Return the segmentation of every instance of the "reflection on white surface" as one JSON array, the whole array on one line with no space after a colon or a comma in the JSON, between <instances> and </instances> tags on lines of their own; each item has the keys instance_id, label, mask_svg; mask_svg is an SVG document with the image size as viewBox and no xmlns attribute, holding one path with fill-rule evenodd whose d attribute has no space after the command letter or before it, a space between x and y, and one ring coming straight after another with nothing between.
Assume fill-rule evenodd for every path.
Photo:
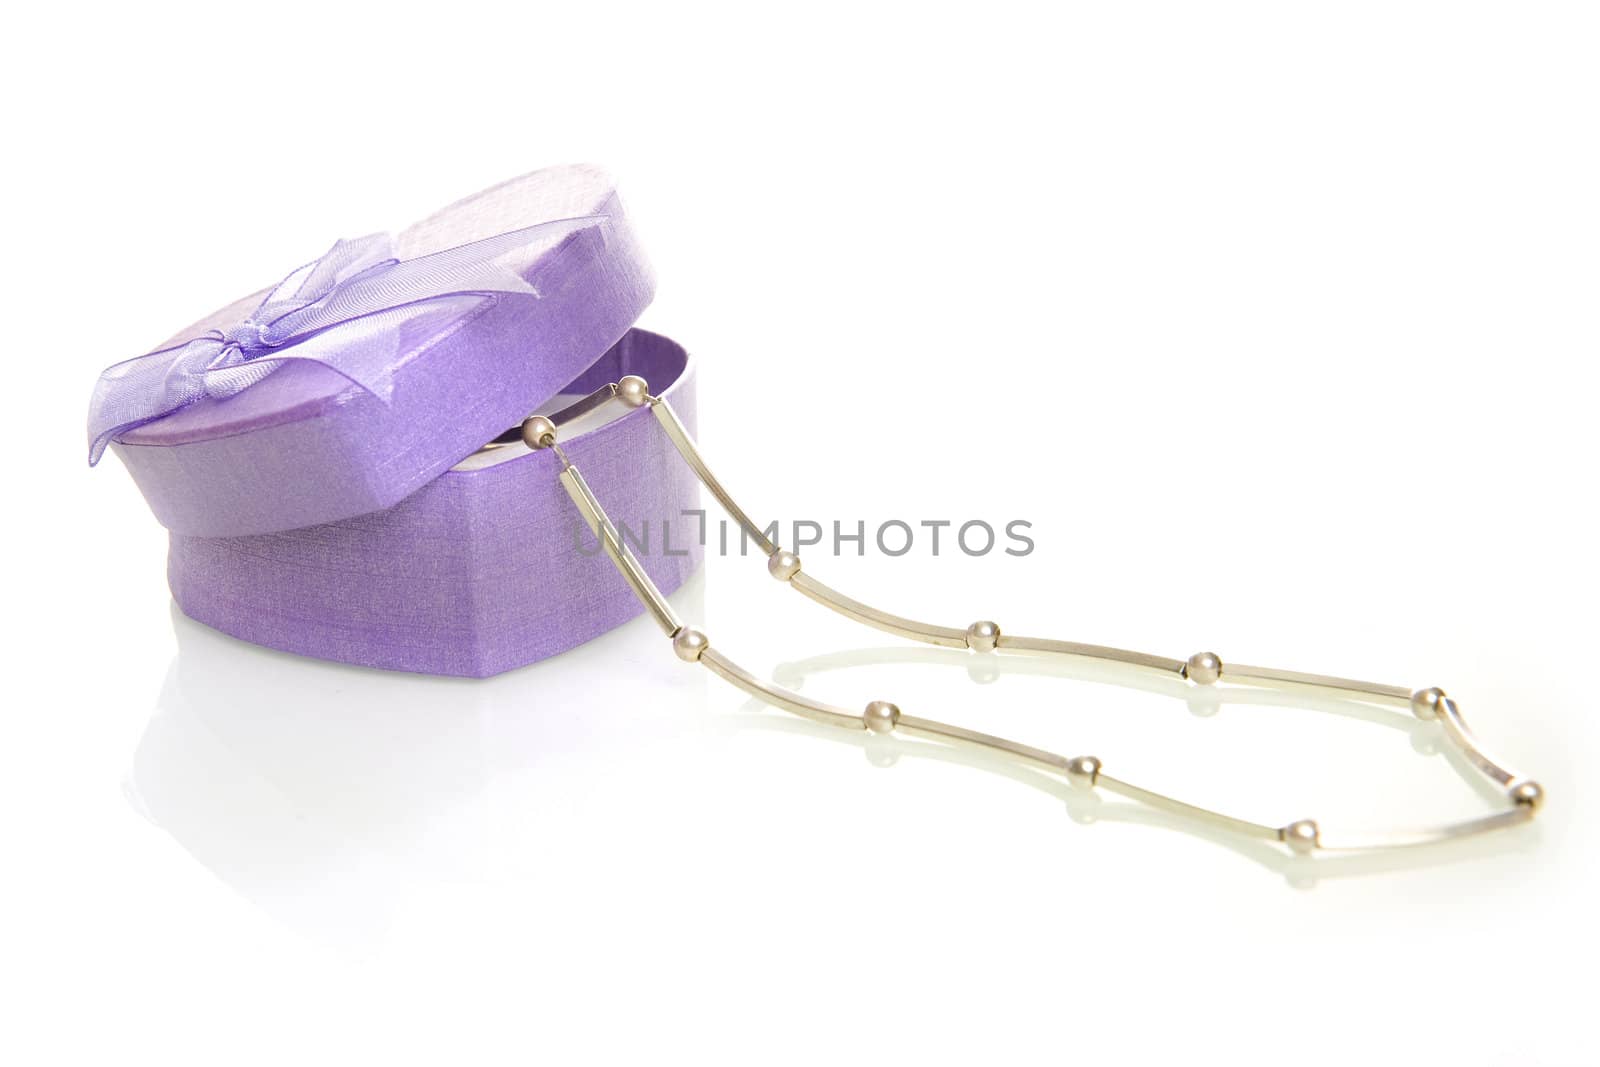
<instances>
[{"instance_id":1,"label":"reflection on white surface","mask_svg":"<svg viewBox=\"0 0 1600 1067\"><path fill-rule=\"evenodd\" d=\"M178 648L133 759L127 785L130 801L213 873L282 921L320 940L357 949L380 941L394 912L422 885L476 878L493 862L486 821L472 812L478 797L502 774L536 767L584 743L585 730L559 708L564 690L599 691L639 636L631 624L541 664L488 679L447 678L359 668L282 653L242 642L186 617L173 605L171 613ZM693 605L700 596L704 580L696 576L678 593L679 602Z\"/></svg>"},{"instance_id":2,"label":"reflection on white surface","mask_svg":"<svg viewBox=\"0 0 1600 1067\"><path fill-rule=\"evenodd\" d=\"M234 640L174 612L178 649L133 760L128 789L134 803L210 871L283 922L318 940L357 949L377 943L408 898L430 885L475 879L497 864L493 819L481 806L482 797L501 776L532 774L569 758L582 761L587 774L619 755L636 752L660 719L632 719L614 726L567 706L580 691L588 708L605 701L606 686L628 684L620 664L653 662L676 676L699 676L674 662L653 631L629 625L554 660L488 680L438 678L359 669L276 653ZM1075 790L1063 781L975 749L830 729L751 703L735 713L707 716L704 708L737 706L728 691L710 702L693 690L683 692L686 717L736 731L786 732L860 747L875 767L918 759L957 764L1021 782L1061 802L1074 824L1123 823L1181 832L1231 850L1302 888L1326 879L1434 866L1532 848L1538 827L1418 849L1364 855L1300 857L1130 802ZM824 673L902 665L983 687L1005 676L1046 676L1135 689L1184 701L1193 715L1209 719L1229 706L1266 704L1373 724L1371 745L1391 745L1403 733L1418 760L1449 759L1464 781L1482 783L1440 739L1438 726L1406 714L1307 690L1201 689L1114 665L1023 657L977 657L961 651L897 647L850 650L786 663L773 672L777 683L801 690ZM702 615L703 579L696 577L676 599L689 617ZM615 706L637 700L635 691L618 690ZM734 746L741 758L766 759L758 750ZM1497 792L1483 788L1485 803L1501 803Z\"/></svg>"},{"instance_id":3,"label":"reflection on white surface","mask_svg":"<svg viewBox=\"0 0 1600 1067\"><path fill-rule=\"evenodd\" d=\"M171 833L202 865L289 924L337 940L365 941L381 932L396 901L415 882L407 867L445 876L473 863L474 841L428 839L429 821L469 801L488 782L492 756L485 743L486 711L472 689L446 681L367 672L277 654L242 644L173 612L179 648L131 767L130 793L145 815Z\"/></svg>"}]
</instances>

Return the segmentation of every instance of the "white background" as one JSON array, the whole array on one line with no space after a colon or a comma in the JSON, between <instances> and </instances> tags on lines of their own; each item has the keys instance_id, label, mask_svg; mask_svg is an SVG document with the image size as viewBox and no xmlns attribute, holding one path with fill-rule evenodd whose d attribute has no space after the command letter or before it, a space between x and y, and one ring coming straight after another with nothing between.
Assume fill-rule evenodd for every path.
<instances>
[{"instance_id":1,"label":"white background","mask_svg":"<svg viewBox=\"0 0 1600 1067\"><path fill-rule=\"evenodd\" d=\"M388 4L31 5L9 14L5 50L7 584L0 1053L9 1063L1000 1062L1580 1062L1594 1046L1594 369L1599 232L1596 30L1588 5L1451 3L784 6ZM83 413L94 375L345 237L401 225L502 177L567 160L605 162L618 176L661 279L644 324L681 338L700 358L703 445L750 509L783 517L1031 520L1032 556L808 557L808 569L874 604L958 625L989 616L1015 631L1450 688L1491 751L1546 783L1550 804L1527 832L1412 857L1300 862L1181 830L1110 798L1097 807L896 744L874 749L785 719L680 663L644 621L553 661L485 683L399 677L266 653L174 617L164 582L164 535L117 464L83 466ZM745 664L847 706L875 697L1069 753L1092 752L1133 780L1265 821L1395 829L1489 810L1439 754L1433 728L1291 708L1201 704L1019 670L988 678L962 653L884 664L898 644L784 593L754 560L718 559L674 600Z\"/></svg>"}]
</instances>

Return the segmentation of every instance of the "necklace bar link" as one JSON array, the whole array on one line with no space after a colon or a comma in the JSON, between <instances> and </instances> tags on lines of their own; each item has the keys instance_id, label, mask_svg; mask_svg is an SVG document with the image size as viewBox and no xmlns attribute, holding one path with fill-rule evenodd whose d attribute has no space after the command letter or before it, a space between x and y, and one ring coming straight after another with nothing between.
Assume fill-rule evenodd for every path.
<instances>
[{"instance_id":1,"label":"necklace bar link","mask_svg":"<svg viewBox=\"0 0 1600 1067\"><path fill-rule=\"evenodd\" d=\"M1064 655L1119 663L1156 670L1162 673L1184 675L1185 661L1104 646L1046 639L1012 636L1001 631L996 648L1002 651Z\"/></svg>"},{"instance_id":2,"label":"necklace bar link","mask_svg":"<svg viewBox=\"0 0 1600 1067\"><path fill-rule=\"evenodd\" d=\"M1283 683L1352 692L1387 701L1409 703L1413 692L1405 687L1385 685L1323 675L1271 668L1239 665L1229 663L1223 666L1222 674L1229 682L1248 685L1252 684L1276 687Z\"/></svg>"},{"instance_id":3,"label":"necklace bar link","mask_svg":"<svg viewBox=\"0 0 1600 1067\"><path fill-rule=\"evenodd\" d=\"M707 647L700 653L699 662L725 681L753 696L786 711L825 725L859 730L867 728L862 716L815 701L789 690L766 684L724 656L716 648Z\"/></svg>"},{"instance_id":4,"label":"necklace bar link","mask_svg":"<svg viewBox=\"0 0 1600 1067\"><path fill-rule=\"evenodd\" d=\"M634 593L666 635L672 637L684 627L671 607L623 541L579 471L558 451L564 467L558 478L583 515L591 530L601 541L605 551Z\"/></svg>"},{"instance_id":5,"label":"necklace bar link","mask_svg":"<svg viewBox=\"0 0 1600 1067\"><path fill-rule=\"evenodd\" d=\"M814 601L862 624L905 638L943 647L963 649L968 647L966 631L923 623L878 610L842 594L798 569L788 581L801 594Z\"/></svg>"},{"instance_id":6,"label":"necklace bar link","mask_svg":"<svg viewBox=\"0 0 1600 1067\"><path fill-rule=\"evenodd\" d=\"M704 486L766 556L771 557L779 548L749 517L738 505L709 469L695 446L688 432L668 403L658 397L650 400L651 410L673 444Z\"/></svg>"}]
</instances>

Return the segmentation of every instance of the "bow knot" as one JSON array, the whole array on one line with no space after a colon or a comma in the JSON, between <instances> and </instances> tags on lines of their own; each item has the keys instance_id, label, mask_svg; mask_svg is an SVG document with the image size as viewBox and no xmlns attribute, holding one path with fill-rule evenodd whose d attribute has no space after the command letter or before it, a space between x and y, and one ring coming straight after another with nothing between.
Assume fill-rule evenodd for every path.
<instances>
[{"instance_id":1,"label":"bow knot","mask_svg":"<svg viewBox=\"0 0 1600 1067\"><path fill-rule=\"evenodd\" d=\"M244 360L279 346L271 338L269 324L256 321L252 318L247 318L236 326L226 331L218 333L218 338L222 343L226 352L237 351Z\"/></svg>"},{"instance_id":2,"label":"bow knot","mask_svg":"<svg viewBox=\"0 0 1600 1067\"><path fill-rule=\"evenodd\" d=\"M394 258L388 234L336 242L327 254L287 275L242 322L112 366L100 375L91 402L88 427L90 465L97 463L110 441L127 431L157 420L203 398L230 398L292 360L308 360L330 368L385 403L392 391L393 375L406 358L401 329L435 317L441 328L487 301L510 295L537 298L539 294L508 261L515 255L524 264L533 245L604 223L606 215L593 215L544 223L408 260Z\"/></svg>"}]
</instances>

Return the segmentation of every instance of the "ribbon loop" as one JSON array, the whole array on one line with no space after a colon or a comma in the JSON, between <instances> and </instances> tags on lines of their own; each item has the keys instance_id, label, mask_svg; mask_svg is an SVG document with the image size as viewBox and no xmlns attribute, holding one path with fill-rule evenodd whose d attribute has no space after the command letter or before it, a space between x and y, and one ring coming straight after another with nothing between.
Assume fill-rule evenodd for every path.
<instances>
[{"instance_id":1,"label":"ribbon loop","mask_svg":"<svg viewBox=\"0 0 1600 1067\"><path fill-rule=\"evenodd\" d=\"M408 260L395 258L389 234L337 241L326 254L288 274L243 321L224 331L216 331L114 365L102 373L92 396L88 421L89 464L95 466L111 441L124 432L155 421L204 398L233 397L291 360L308 360L328 367L385 403L392 390L401 328L425 316L469 311L483 300L510 294L538 298L537 290L501 261L538 241L603 224L608 216L592 215L543 223Z\"/></svg>"}]
</instances>

